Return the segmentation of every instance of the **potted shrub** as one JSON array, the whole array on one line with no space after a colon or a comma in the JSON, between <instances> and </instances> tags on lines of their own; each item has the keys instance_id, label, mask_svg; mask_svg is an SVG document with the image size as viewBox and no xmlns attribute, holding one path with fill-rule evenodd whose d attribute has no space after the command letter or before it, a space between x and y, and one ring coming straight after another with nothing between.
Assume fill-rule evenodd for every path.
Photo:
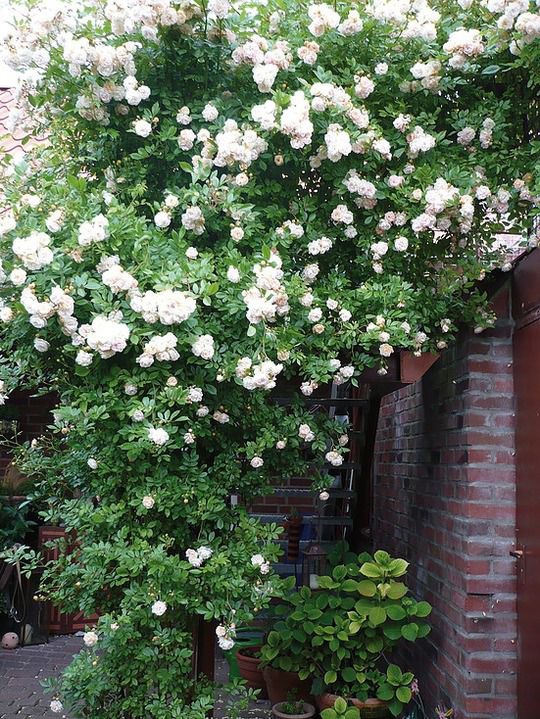
<instances>
[{"instance_id":1,"label":"potted shrub","mask_svg":"<svg viewBox=\"0 0 540 719\"><path fill-rule=\"evenodd\" d=\"M262 661L273 668L296 670L300 680L312 680L312 689L321 710L333 707L339 695L360 710L362 718L397 716L411 699L414 674L386 661L393 648L401 641L414 641L427 635L431 627L423 620L432 612L429 603L413 599L402 579L409 565L405 560L392 558L387 552L377 551L374 555L362 554L353 561L335 566L330 576L319 576L319 590L315 592L304 586L276 610L283 618L277 621L261 651Z\"/></svg>"},{"instance_id":2,"label":"potted shrub","mask_svg":"<svg viewBox=\"0 0 540 719\"><path fill-rule=\"evenodd\" d=\"M293 690L289 695L286 701L275 704L272 708L272 712L276 719L309 719L315 715L315 707L301 699L296 698L296 694Z\"/></svg>"},{"instance_id":3,"label":"potted shrub","mask_svg":"<svg viewBox=\"0 0 540 719\"><path fill-rule=\"evenodd\" d=\"M246 681L248 687L260 691L259 698L266 698L267 695L266 684L261 666L260 645L253 646L242 646L236 653L236 659L240 676Z\"/></svg>"}]
</instances>

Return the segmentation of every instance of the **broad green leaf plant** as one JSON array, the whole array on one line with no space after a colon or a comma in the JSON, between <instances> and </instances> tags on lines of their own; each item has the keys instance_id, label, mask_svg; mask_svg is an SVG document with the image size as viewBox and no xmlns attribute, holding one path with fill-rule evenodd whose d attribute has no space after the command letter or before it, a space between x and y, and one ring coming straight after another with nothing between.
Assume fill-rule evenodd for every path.
<instances>
[{"instance_id":1,"label":"broad green leaf plant","mask_svg":"<svg viewBox=\"0 0 540 719\"><path fill-rule=\"evenodd\" d=\"M326 691L347 699L354 698L362 700L375 697L387 702L392 715L397 716L411 700L414 676L390 661L392 650L402 641L413 642L428 635L430 628L425 619L432 612L429 603L412 598L406 585L401 579L406 574L408 563L402 559L394 559L381 549L372 556L363 553L352 561L334 567L330 575L318 577L319 589L314 591L307 587L289 596L276 610L279 617L260 652L263 662L281 670L298 672L300 677L313 679L312 693L320 694Z\"/></svg>"},{"instance_id":2,"label":"broad green leaf plant","mask_svg":"<svg viewBox=\"0 0 540 719\"><path fill-rule=\"evenodd\" d=\"M77 538L76 548L45 569L43 593L66 611L100 612L99 622L86 633L86 647L55 685L51 709L90 719L203 719L213 706L214 686L194 674L194 645L199 621L216 621L220 647L234 647L235 626L248 621L281 589L271 570L279 530L250 518L245 507L272 484L296 475L312 476L319 491L329 486L328 469L343 464L348 439L343 427L322 415L310 414L300 400L283 407L271 399L286 386L308 397L323 383L354 384L367 366L384 374L397 351L441 351L464 323L480 332L494 321L481 282L488 271L511 267L498 233L509 228L523 246L538 244L534 222L539 213L538 120L533 111L540 81L538 3L479 0L386 0L325 3L276 0L81 0L13 0L13 30L4 37L2 55L21 77L8 125L30 149L36 136L45 139L18 162L2 158L0 205L0 403L16 388L55 392L58 399L47 434L19 455L20 466L38 479L40 495L48 501L47 521L63 523ZM421 633L414 601L382 593L380 577L347 575L329 582L351 581L346 621L367 636L357 672L398 627L411 640Z\"/></svg>"}]
</instances>

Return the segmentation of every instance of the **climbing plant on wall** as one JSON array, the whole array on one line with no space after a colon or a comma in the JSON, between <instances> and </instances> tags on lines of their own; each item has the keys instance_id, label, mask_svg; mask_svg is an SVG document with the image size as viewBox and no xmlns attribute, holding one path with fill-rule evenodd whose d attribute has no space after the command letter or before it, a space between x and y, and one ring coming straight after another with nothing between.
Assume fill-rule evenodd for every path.
<instances>
[{"instance_id":1,"label":"climbing plant on wall","mask_svg":"<svg viewBox=\"0 0 540 719\"><path fill-rule=\"evenodd\" d=\"M353 383L366 366L383 372L396 351L436 351L445 348L463 322L482 332L493 320L479 282L492 268L508 269L507 254L495 235L507 229L535 246L534 221L540 206L538 108L540 19L537 4L526 0L337 2L333 5L269 0L265 3L221 0L112 0L82 3L36 2L13 7L14 29L4 43L4 54L21 79L10 129L48 138L15 166L4 157L0 223L0 401L17 387L53 389L59 398L49 433L21 451L20 464L39 479L49 518L76 532L78 546L46 569L42 592L67 611L101 612L99 622L56 687L51 709L93 719L201 719L213 705L213 686L193 673L193 640L199 620L216 620L219 645L231 648L237 625L250 619L281 587L270 566L278 556L276 527L262 525L229 499L238 494L246 504L278 478L310 471L317 489L326 488L328 467L339 467L348 451L344 427L320 415L310 415L300 401L287 408L271 402L272 389L285 380L305 396L325 382Z\"/></svg>"}]
</instances>

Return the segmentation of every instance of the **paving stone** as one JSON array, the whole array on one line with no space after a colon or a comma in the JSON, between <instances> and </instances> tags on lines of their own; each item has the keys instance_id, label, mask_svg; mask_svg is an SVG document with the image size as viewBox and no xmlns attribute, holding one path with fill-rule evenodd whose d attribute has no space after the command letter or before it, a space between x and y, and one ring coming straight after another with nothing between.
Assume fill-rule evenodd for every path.
<instances>
[{"instance_id":1,"label":"paving stone","mask_svg":"<svg viewBox=\"0 0 540 719\"><path fill-rule=\"evenodd\" d=\"M2 688L0 696L0 719L58 719L58 715L51 712L49 707L50 697L44 694L40 682L45 678L56 675L71 662L72 658L83 646L81 637L74 636L52 637L49 643L41 645L33 645L13 650L0 650L0 684ZM251 704L250 708L241 714L241 719L267 719L270 715L270 702L259 701ZM227 681L227 667L220 654L216 666L216 680ZM215 719L227 719L228 715L224 701L219 697L216 703Z\"/></svg>"}]
</instances>

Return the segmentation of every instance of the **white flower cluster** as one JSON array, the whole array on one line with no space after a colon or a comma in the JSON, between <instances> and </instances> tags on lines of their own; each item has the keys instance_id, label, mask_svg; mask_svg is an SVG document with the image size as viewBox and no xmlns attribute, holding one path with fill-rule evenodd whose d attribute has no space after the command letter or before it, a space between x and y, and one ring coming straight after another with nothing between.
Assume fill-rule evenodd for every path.
<instances>
[{"instance_id":1,"label":"white flower cluster","mask_svg":"<svg viewBox=\"0 0 540 719\"><path fill-rule=\"evenodd\" d=\"M53 261L53 253L49 246L51 239L49 235L43 232L36 231L32 231L26 238L14 238L12 245L12 249L14 253L21 261L24 266L27 270L39 270L49 264Z\"/></svg>"},{"instance_id":2,"label":"white flower cluster","mask_svg":"<svg viewBox=\"0 0 540 719\"><path fill-rule=\"evenodd\" d=\"M314 111L318 112L322 112L330 108L335 108L343 112L350 112L353 108L352 100L346 90L342 87L333 83L326 83L316 82L311 86L310 91L312 97L311 106Z\"/></svg>"},{"instance_id":3,"label":"white flower cluster","mask_svg":"<svg viewBox=\"0 0 540 719\"><path fill-rule=\"evenodd\" d=\"M264 557L260 554L256 554L251 557L251 562L252 566L258 568L261 574L268 574L270 571L270 563L266 561Z\"/></svg>"},{"instance_id":4,"label":"white flower cluster","mask_svg":"<svg viewBox=\"0 0 540 719\"><path fill-rule=\"evenodd\" d=\"M363 30L363 22L357 10L354 9L349 11L347 17L339 24L338 29L339 33L344 36L351 36L357 34Z\"/></svg>"},{"instance_id":5,"label":"white flower cluster","mask_svg":"<svg viewBox=\"0 0 540 719\"><path fill-rule=\"evenodd\" d=\"M373 183L367 180L362 178L358 175L356 170L350 170L344 178L343 183L350 193L357 195L355 201L358 207L366 209L371 209L376 205L377 201L376 195L377 189Z\"/></svg>"},{"instance_id":6,"label":"white flower cluster","mask_svg":"<svg viewBox=\"0 0 540 719\"><path fill-rule=\"evenodd\" d=\"M431 8L426 0L417 0L413 3L409 0L370 0L366 7L366 11L376 19L399 27L400 35L403 39L418 38L431 42L437 37L437 25L440 19L440 14Z\"/></svg>"},{"instance_id":7,"label":"white flower cluster","mask_svg":"<svg viewBox=\"0 0 540 719\"><path fill-rule=\"evenodd\" d=\"M515 49L511 47L517 53L525 45L529 44L540 37L540 14L536 14L531 12L522 12L517 18L515 25L515 29L521 34L521 38L515 43ZM510 7L518 3L509 3ZM508 15L504 15L501 17L508 17ZM502 18L498 18L500 23Z\"/></svg>"},{"instance_id":8,"label":"white flower cluster","mask_svg":"<svg viewBox=\"0 0 540 719\"><path fill-rule=\"evenodd\" d=\"M332 248L333 244L332 240L330 238L323 236L308 243L307 249L310 255L319 255L327 253Z\"/></svg>"},{"instance_id":9,"label":"white flower cluster","mask_svg":"<svg viewBox=\"0 0 540 719\"><path fill-rule=\"evenodd\" d=\"M338 365L336 374L334 376L334 383L338 385L344 384L348 380L354 375L355 369L353 365L347 365L342 367ZM334 364L340 361L338 360L334 360Z\"/></svg>"},{"instance_id":10,"label":"white flower cluster","mask_svg":"<svg viewBox=\"0 0 540 719\"><path fill-rule=\"evenodd\" d=\"M62 331L68 336L74 337L78 326L77 320L73 317L74 309L74 303L73 298L66 293L61 287L54 286L48 299L40 303L31 287L24 288L21 294L20 300L23 307L30 316L29 320L32 326L38 329L44 328L47 324L47 320L57 313Z\"/></svg>"},{"instance_id":11,"label":"white flower cluster","mask_svg":"<svg viewBox=\"0 0 540 719\"><path fill-rule=\"evenodd\" d=\"M102 270L102 280L105 285L109 287L114 294L122 292L128 292L136 289L138 285L137 281L131 274L127 272L120 266L118 256L106 257L98 266L98 271Z\"/></svg>"},{"instance_id":12,"label":"white flower cluster","mask_svg":"<svg viewBox=\"0 0 540 719\"><path fill-rule=\"evenodd\" d=\"M415 233L426 231L437 231L445 232L451 228L453 220L457 221L459 230L463 234L470 231L475 210L472 196L468 194L460 195L459 190L442 178L438 178L432 186L428 187L425 193L426 206L421 214L412 220L411 227Z\"/></svg>"},{"instance_id":13,"label":"white flower cluster","mask_svg":"<svg viewBox=\"0 0 540 719\"><path fill-rule=\"evenodd\" d=\"M102 213L90 220L83 222L79 228L78 233L78 241L81 246L88 246L94 243L104 241L108 235L108 227L109 223L107 218Z\"/></svg>"},{"instance_id":14,"label":"white flower cluster","mask_svg":"<svg viewBox=\"0 0 540 719\"><path fill-rule=\"evenodd\" d=\"M229 414L221 410L215 410L212 416L214 420L218 422L220 424L226 424L230 421L230 417Z\"/></svg>"},{"instance_id":15,"label":"white flower cluster","mask_svg":"<svg viewBox=\"0 0 540 719\"><path fill-rule=\"evenodd\" d=\"M301 424L299 428L298 434L300 438L307 442L311 442L315 439L315 435L308 424Z\"/></svg>"},{"instance_id":16,"label":"white flower cluster","mask_svg":"<svg viewBox=\"0 0 540 719\"><path fill-rule=\"evenodd\" d=\"M314 128L309 116L310 105L303 92L300 89L291 96L290 103L287 108L283 111L280 120L280 128L281 132L290 138L291 147L295 149L299 149L311 143Z\"/></svg>"},{"instance_id":17,"label":"white flower cluster","mask_svg":"<svg viewBox=\"0 0 540 719\"><path fill-rule=\"evenodd\" d=\"M164 335L155 335L144 345L143 352L136 360L140 367L145 368L149 367L153 364L155 360L162 361L177 361L180 355L176 349L177 343L177 338L174 334L169 332Z\"/></svg>"},{"instance_id":18,"label":"white flower cluster","mask_svg":"<svg viewBox=\"0 0 540 719\"><path fill-rule=\"evenodd\" d=\"M261 389L266 390L273 389L276 385L276 378L283 368L283 364L277 364L270 360L266 360L257 365L253 365L251 358L245 357L238 360L235 372L237 377L241 379L244 387L249 390Z\"/></svg>"},{"instance_id":19,"label":"white flower cluster","mask_svg":"<svg viewBox=\"0 0 540 719\"><path fill-rule=\"evenodd\" d=\"M197 206L191 206L185 210L181 217L182 225L187 229L192 231L197 235L202 235L205 230L205 219L202 210Z\"/></svg>"},{"instance_id":20,"label":"white flower cluster","mask_svg":"<svg viewBox=\"0 0 540 719\"><path fill-rule=\"evenodd\" d=\"M249 129L243 130L239 129L238 124L233 120L227 120L224 125L222 130L216 135L215 142L217 149L217 153L213 160L213 164L218 167L230 166L237 162L246 168L253 162L267 149L267 145L266 141L258 136L254 130Z\"/></svg>"},{"instance_id":21,"label":"white flower cluster","mask_svg":"<svg viewBox=\"0 0 540 719\"><path fill-rule=\"evenodd\" d=\"M428 133L420 126L415 126L411 132L407 134L406 139L409 146L409 157L416 158L421 153L427 152L435 146L436 142L434 137Z\"/></svg>"},{"instance_id":22,"label":"white flower cluster","mask_svg":"<svg viewBox=\"0 0 540 719\"><path fill-rule=\"evenodd\" d=\"M94 631L90 630L85 632L83 636L83 642L86 647L90 648L96 645L99 639L98 634Z\"/></svg>"},{"instance_id":23,"label":"white flower cluster","mask_svg":"<svg viewBox=\"0 0 540 719\"><path fill-rule=\"evenodd\" d=\"M340 467L343 463L343 456L338 452L334 450L330 450L325 454L325 458L328 463L335 467Z\"/></svg>"},{"instance_id":24,"label":"white flower cluster","mask_svg":"<svg viewBox=\"0 0 540 719\"><path fill-rule=\"evenodd\" d=\"M218 640L218 644L221 649L225 651L231 650L235 643L234 639L236 635L235 627L234 623L229 625L217 625L215 632Z\"/></svg>"},{"instance_id":25,"label":"white flower cluster","mask_svg":"<svg viewBox=\"0 0 540 719\"><path fill-rule=\"evenodd\" d=\"M100 44L92 44L87 37L76 38L72 36L64 39L63 48L64 59L68 62L68 72L74 77L78 77L85 68L98 75L107 78L122 70L127 74L133 74L135 70L134 55L139 45L132 41L115 47L110 45Z\"/></svg>"},{"instance_id":26,"label":"white flower cluster","mask_svg":"<svg viewBox=\"0 0 540 719\"><path fill-rule=\"evenodd\" d=\"M212 336L208 334L204 334L197 338L192 345L192 351L195 356L200 357L205 360L211 360L215 354L214 340Z\"/></svg>"},{"instance_id":27,"label":"white flower cluster","mask_svg":"<svg viewBox=\"0 0 540 719\"><path fill-rule=\"evenodd\" d=\"M354 219L353 213L351 212L345 204L338 204L334 209L331 214L331 218L334 223L339 224L351 225L353 223Z\"/></svg>"},{"instance_id":28,"label":"white flower cluster","mask_svg":"<svg viewBox=\"0 0 540 719\"><path fill-rule=\"evenodd\" d=\"M316 64L320 47L318 43L314 41L306 41L297 51L297 55L299 59L303 62L308 65L312 65Z\"/></svg>"},{"instance_id":29,"label":"white flower cluster","mask_svg":"<svg viewBox=\"0 0 540 719\"><path fill-rule=\"evenodd\" d=\"M337 28L340 23L340 16L330 5L323 3L318 4L313 4L308 7L308 15L311 21L308 28L312 35L319 37L323 36L328 30Z\"/></svg>"},{"instance_id":30,"label":"white flower cluster","mask_svg":"<svg viewBox=\"0 0 540 719\"><path fill-rule=\"evenodd\" d=\"M210 547L202 546L197 549L190 548L186 550L185 555L187 559L191 566L198 568L202 566L202 564L212 556L213 551Z\"/></svg>"},{"instance_id":31,"label":"white flower cluster","mask_svg":"<svg viewBox=\"0 0 540 719\"><path fill-rule=\"evenodd\" d=\"M342 157L347 156L352 152L352 146L349 134L338 124L335 123L328 126L327 130L324 137L327 154L328 159L335 163L342 159Z\"/></svg>"},{"instance_id":32,"label":"white flower cluster","mask_svg":"<svg viewBox=\"0 0 540 719\"><path fill-rule=\"evenodd\" d=\"M178 290L167 289L160 291L147 291L143 294L137 291L131 292L130 301L130 305L133 310L141 315L145 321L151 324L159 322L164 325L180 324L189 318L196 311L196 301L191 297Z\"/></svg>"},{"instance_id":33,"label":"white flower cluster","mask_svg":"<svg viewBox=\"0 0 540 719\"><path fill-rule=\"evenodd\" d=\"M256 278L255 285L249 289L242 292L243 300L247 307L246 316L251 325L261 322L272 322L276 319L276 315L283 316L289 312L288 296L282 282L283 277L282 262L277 252L273 250L269 259L256 264L253 269Z\"/></svg>"},{"instance_id":34,"label":"white flower cluster","mask_svg":"<svg viewBox=\"0 0 540 719\"><path fill-rule=\"evenodd\" d=\"M460 69L464 67L468 61L482 54L486 48L480 31L473 29L462 29L454 30L449 36L447 41L443 46L443 51L450 55L449 66L455 69Z\"/></svg>"},{"instance_id":35,"label":"white flower cluster","mask_svg":"<svg viewBox=\"0 0 540 719\"><path fill-rule=\"evenodd\" d=\"M130 328L118 319L113 317L96 316L90 324L81 325L79 333L89 348L98 352L101 358L107 359L118 353L122 352L126 348L130 333Z\"/></svg>"},{"instance_id":36,"label":"white flower cluster","mask_svg":"<svg viewBox=\"0 0 540 719\"><path fill-rule=\"evenodd\" d=\"M4 405L8 397L8 395L5 390L6 390L5 380L0 380L0 405Z\"/></svg>"},{"instance_id":37,"label":"white flower cluster","mask_svg":"<svg viewBox=\"0 0 540 719\"><path fill-rule=\"evenodd\" d=\"M64 222L64 214L63 210L58 209L51 212L48 216L45 221L46 226L49 232L53 233L57 233L62 229Z\"/></svg>"},{"instance_id":38,"label":"white flower cluster","mask_svg":"<svg viewBox=\"0 0 540 719\"><path fill-rule=\"evenodd\" d=\"M157 600L152 604L151 609L152 614L156 616L162 616L167 610L167 606L165 602L160 600Z\"/></svg>"},{"instance_id":39,"label":"white flower cluster","mask_svg":"<svg viewBox=\"0 0 540 719\"><path fill-rule=\"evenodd\" d=\"M162 446L166 444L170 438L168 432L162 428L149 427L147 431L148 439L153 443L158 446Z\"/></svg>"},{"instance_id":40,"label":"white flower cluster","mask_svg":"<svg viewBox=\"0 0 540 719\"><path fill-rule=\"evenodd\" d=\"M420 82L420 86L421 88L433 91L438 88L441 78L442 64L437 60L429 60L426 62L417 61L409 70L415 79ZM415 90L417 84L411 83L406 86L399 86L403 90Z\"/></svg>"}]
</instances>

